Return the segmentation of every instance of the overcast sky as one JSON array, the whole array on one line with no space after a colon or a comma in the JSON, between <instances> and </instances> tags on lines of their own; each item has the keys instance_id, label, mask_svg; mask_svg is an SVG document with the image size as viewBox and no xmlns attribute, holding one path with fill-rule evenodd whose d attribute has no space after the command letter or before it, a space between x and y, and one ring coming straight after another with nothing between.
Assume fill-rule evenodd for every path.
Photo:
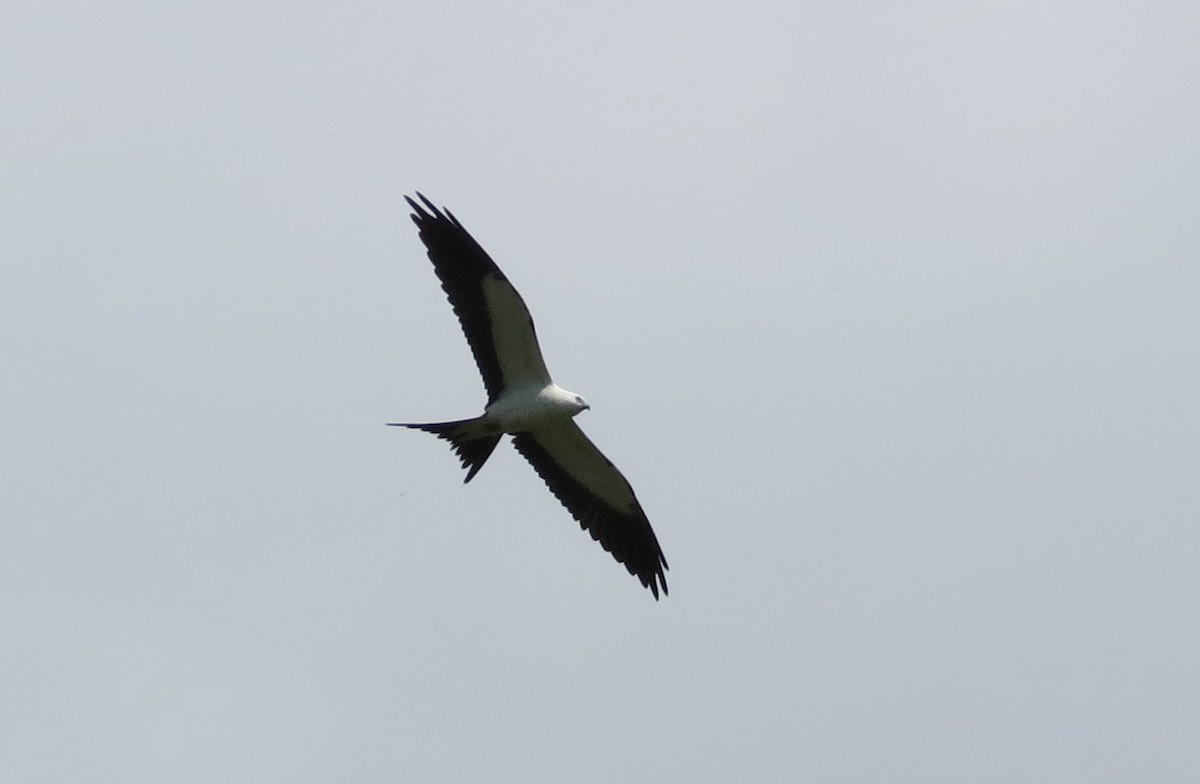
<instances>
[{"instance_id":1,"label":"overcast sky","mask_svg":"<svg viewBox=\"0 0 1200 784\"><path fill-rule=\"evenodd\" d=\"M1187 2L540 2L156 3L6 2L0 27L0 516L0 780L7 782L946 782L1188 782L1200 778L1200 11ZM483 385L402 203L416 189L455 212L526 297L554 378L593 404L578 421L633 483L670 561L670 596L658 602L581 531L515 451L504 445L469 486L444 442L383 423L467 418L483 410Z\"/></svg>"}]
</instances>

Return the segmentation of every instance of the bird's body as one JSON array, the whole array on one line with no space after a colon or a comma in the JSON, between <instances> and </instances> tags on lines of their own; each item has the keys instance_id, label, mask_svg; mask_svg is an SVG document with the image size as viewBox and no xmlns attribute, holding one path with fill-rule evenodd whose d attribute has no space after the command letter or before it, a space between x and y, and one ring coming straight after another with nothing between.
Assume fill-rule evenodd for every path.
<instances>
[{"instance_id":1,"label":"bird's body","mask_svg":"<svg viewBox=\"0 0 1200 784\"><path fill-rule=\"evenodd\" d=\"M495 401L486 407L483 419L499 428L502 433L513 434L536 429L540 426L555 424L559 420L568 420L590 407L582 397L552 382L542 387L520 387L508 390Z\"/></svg>"},{"instance_id":2,"label":"bird's body","mask_svg":"<svg viewBox=\"0 0 1200 784\"><path fill-rule=\"evenodd\" d=\"M450 442L468 472L464 481L469 482L482 467L504 434L513 435L513 442L584 529L658 597L660 588L666 594L666 561L654 533L628 482L576 425L572 418L590 407L582 397L555 384L545 366L529 312L519 294L497 266L448 210L444 213L418 193L423 205L405 197L414 211L412 216L474 355L488 393L488 403L482 417L439 423L401 425L433 433Z\"/></svg>"}]
</instances>

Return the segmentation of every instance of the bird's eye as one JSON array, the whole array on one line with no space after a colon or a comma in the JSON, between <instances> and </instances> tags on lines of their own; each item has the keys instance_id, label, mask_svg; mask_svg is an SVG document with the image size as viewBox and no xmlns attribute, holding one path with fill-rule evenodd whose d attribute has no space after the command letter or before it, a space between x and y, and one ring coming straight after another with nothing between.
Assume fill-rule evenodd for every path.
<instances>
[{"instance_id":1,"label":"bird's eye","mask_svg":"<svg viewBox=\"0 0 1200 784\"><path fill-rule=\"evenodd\" d=\"M575 400L576 400L577 404L582 405L584 401L583 400L580 396L576 396Z\"/></svg>"}]
</instances>

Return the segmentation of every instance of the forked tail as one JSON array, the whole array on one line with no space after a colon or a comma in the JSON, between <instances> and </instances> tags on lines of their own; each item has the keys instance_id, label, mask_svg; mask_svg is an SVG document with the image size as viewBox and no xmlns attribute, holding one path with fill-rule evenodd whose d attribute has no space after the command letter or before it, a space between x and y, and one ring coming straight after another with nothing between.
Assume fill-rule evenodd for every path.
<instances>
[{"instance_id":1,"label":"forked tail","mask_svg":"<svg viewBox=\"0 0 1200 784\"><path fill-rule=\"evenodd\" d=\"M502 433L494 433L484 426L481 418L438 423L413 424L401 423L388 423L389 425L415 429L435 434L440 438L449 441L467 473L464 483L469 482L480 469L494 450L500 440Z\"/></svg>"}]
</instances>

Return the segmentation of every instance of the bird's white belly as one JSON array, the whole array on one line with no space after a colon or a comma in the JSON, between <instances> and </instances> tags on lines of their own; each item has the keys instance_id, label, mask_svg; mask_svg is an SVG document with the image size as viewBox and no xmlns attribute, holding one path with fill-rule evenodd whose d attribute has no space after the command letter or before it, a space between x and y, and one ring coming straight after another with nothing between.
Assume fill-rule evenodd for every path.
<instances>
[{"instance_id":1,"label":"bird's white belly","mask_svg":"<svg viewBox=\"0 0 1200 784\"><path fill-rule=\"evenodd\" d=\"M525 432L546 424L569 419L584 409L577 402L577 396L551 383L544 387L512 390L503 395L486 409L485 416L490 422L501 430L508 433Z\"/></svg>"}]
</instances>

